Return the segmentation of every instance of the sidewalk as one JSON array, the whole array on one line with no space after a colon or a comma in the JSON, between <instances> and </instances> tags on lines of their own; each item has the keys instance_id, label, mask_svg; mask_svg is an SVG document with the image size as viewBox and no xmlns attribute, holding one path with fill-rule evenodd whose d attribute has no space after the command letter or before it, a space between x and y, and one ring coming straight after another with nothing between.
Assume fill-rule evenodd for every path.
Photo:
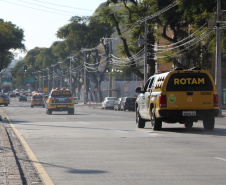
<instances>
[{"instance_id":1,"label":"sidewalk","mask_svg":"<svg viewBox=\"0 0 226 185\"><path fill-rule=\"evenodd\" d=\"M16 135L6 119L5 120L3 115L3 120L0 124L0 185L25 185L30 184L43 185L42 181L37 173L35 168L32 163L29 159L24 149Z\"/></svg>"},{"instance_id":2,"label":"sidewalk","mask_svg":"<svg viewBox=\"0 0 226 185\"><path fill-rule=\"evenodd\" d=\"M8 184L13 185L22 185L23 183L21 178L19 169L17 165L17 164L12 147L11 146L6 129L3 124L5 123L0 123L0 184L4 185Z\"/></svg>"}]
</instances>

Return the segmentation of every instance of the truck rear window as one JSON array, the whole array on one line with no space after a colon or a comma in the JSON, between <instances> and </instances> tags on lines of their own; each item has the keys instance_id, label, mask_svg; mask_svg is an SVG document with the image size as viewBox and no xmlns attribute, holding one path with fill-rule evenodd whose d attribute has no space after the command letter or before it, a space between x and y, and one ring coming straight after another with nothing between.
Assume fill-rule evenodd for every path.
<instances>
[{"instance_id":1,"label":"truck rear window","mask_svg":"<svg viewBox=\"0 0 226 185\"><path fill-rule=\"evenodd\" d=\"M167 91L212 91L213 89L213 85L209 77L206 73L175 73L171 75L166 88Z\"/></svg>"}]
</instances>

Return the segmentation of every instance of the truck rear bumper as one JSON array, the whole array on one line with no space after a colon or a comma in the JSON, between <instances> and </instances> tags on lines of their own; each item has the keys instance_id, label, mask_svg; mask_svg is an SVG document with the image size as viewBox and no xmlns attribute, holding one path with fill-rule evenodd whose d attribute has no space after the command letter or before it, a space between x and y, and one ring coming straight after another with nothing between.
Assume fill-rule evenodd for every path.
<instances>
[{"instance_id":1,"label":"truck rear bumper","mask_svg":"<svg viewBox=\"0 0 226 185\"><path fill-rule=\"evenodd\" d=\"M183 111L196 111L196 116L193 117L196 117L198 119L202 119L207 116L214 116L214 117L218 116L219 112L219 109L215 109L211 110L159 110L159 116L163 118L171 117L175 117L179 118L184 117L182 114Z\"/></svg>"}]
</instances>

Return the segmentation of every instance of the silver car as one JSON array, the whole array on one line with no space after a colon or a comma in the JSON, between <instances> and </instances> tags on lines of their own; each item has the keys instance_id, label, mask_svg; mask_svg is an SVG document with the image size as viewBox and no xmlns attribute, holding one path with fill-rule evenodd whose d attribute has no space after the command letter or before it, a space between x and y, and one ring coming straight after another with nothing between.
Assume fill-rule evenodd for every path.
<instances>
[{"instance_id":1,"label":"silver car","mask_svg":"<svg viewBox=\"0 0 226 185\"><path fill-rule=\"evenodd\" d=\"M76 97L74 97L74 103L77 104L78 104L78 98Z\"/></svg>"},{"instance_id":2,"label":"silver car","mask_svg":"<svg viewBox=\"0 0 226 185\"><path fill-rule=\"evenodd\" d=\"M105 97L104 101L102 103L102 109L109 109L107 108L112 109L113 109L116 101L117 101L117 98L115 97Z\"/></svg>"}]
</instances>

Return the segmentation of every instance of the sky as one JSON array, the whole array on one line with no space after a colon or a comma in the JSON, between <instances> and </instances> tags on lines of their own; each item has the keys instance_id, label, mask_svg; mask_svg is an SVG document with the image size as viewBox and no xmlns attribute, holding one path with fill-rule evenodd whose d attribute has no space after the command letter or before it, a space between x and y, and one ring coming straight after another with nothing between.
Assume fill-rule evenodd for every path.
<instances>
[{"instance_id":1,"label":"sky","mask_svg":"<svg viewBox=\"0 0 226 185\"><path fill-rule=\"evenodd\" d=\"M20 28L24 30L25 40L23 43L25 44L27 51L36 47L45 47L49 48L53 42L59 40L56 36L58 29L69 23L69 19L73 16L91 16L99 5L107 0L43 0L0 0L0 19L2 19L6 22L11 22ZM25 55L25 53L20 53L20 55Z\"/></svg>"}]
</instances>

